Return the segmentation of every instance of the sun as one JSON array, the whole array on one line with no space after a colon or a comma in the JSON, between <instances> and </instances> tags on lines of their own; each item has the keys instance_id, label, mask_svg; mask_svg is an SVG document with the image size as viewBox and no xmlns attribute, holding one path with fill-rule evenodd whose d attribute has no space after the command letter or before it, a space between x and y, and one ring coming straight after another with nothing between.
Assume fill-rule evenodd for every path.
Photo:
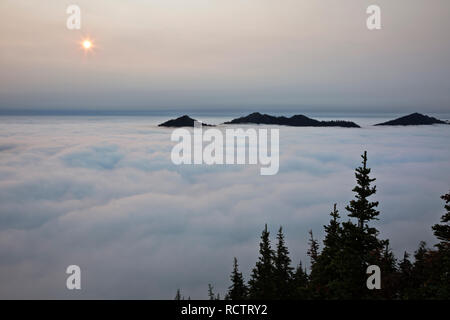
<instances>
[{"instance_id":1,"label":"sun","mask_svg":"<svg viewBox=\"0 0 450 320\"><path fill-rule=\"evenodd\" d=\"M85 50L88 50L92 48L92 44L93 45L91 40L87 39L85 39L84 41L83 39L82 45Z\"/></svg>"}]
</instances>

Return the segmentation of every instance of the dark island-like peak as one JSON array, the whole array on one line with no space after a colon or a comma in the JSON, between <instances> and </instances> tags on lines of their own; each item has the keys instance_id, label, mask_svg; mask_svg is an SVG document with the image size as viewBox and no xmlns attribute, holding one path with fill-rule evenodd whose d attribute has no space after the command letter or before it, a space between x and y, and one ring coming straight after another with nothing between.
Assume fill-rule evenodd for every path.
<instances>
[{"instance_id":1,"label":"dark island-like peak","mask_svg":"<svg viewBox=\"0 0 450 320\"><path fill-rule=\"evenodd\" d=\"M228 122L225 122L225 124L260 124L277 125L281 125L303 127L337 127L360 128L355 122L336 120L338 121L321 121L314 119L308 117L303 115L295 115L291 117L279 116L280 117L263 114L256 112L246 116L234 119Z\"/></svg>"},{"instance_id":2,"label":"dark island-like peak","mask_svg":"<svg viewBox=\"0 0 450 320\"><path fill-rule=\"evenodd\" d=\"M169 120L165 122L158 125L158 126L167 127L194 127L194 123L198 120L192 118L187 115L184 115L180 117L175 119ZM207 124L206 124L202 123L203 126L212 126Z\"/></svg>"},{"instance_id":3,"label":"dark island-like peak","mask_svg":"<svg viewBox=\"0 0 450 320\"><path fill-rule=\"evenodd\" d=\"M414 125L422 125L443 124L447 124L447 122L425 115L416 112L399 118L382 123L376 124L376 126L392 126L399 125L403 126Z\"/></svg>"}]
</instances>

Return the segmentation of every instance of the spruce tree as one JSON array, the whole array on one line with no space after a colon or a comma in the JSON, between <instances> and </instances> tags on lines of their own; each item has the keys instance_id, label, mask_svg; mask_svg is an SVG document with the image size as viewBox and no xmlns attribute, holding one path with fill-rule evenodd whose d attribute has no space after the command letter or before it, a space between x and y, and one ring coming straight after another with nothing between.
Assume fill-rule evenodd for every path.
<instances>
[{"instance_id":1,"label":"spruce tree","mask_svg":"<svg viewBox=\"0 0 450 320\"><path fill-rule=\"evenodd\" d=\"M341 252L342 248L341 243L341 238L342 228L339 220L340 216L335 203L333 209L334 210L330 213L331 219L329 224L324 226L325 234L325 238L323 242L324 247L323 248L312 268L310 276L310 282L311 292L315 298L327 299L328 298L335 298L339 296L338 292L340 280L340 274L339 270L341 258Z\"/></svg>"},{"instance_id":2,"label":"spruce tree","mask_svg":"<svg viewBox=\"0 0 450 320\"><path fill-rule=\"evenodd\" d=\"M293 275L293 286L292 284L293 290L292 297L295 299L300 300L304 300L309 298L308 283L308 276L305 269L303 267L301 262L300 262L295 271Z\"/></svg>"},{"instance_id":3,"label":"spruce tree","mask_svg":"<svg viewBox=\"0 0 450 320\"><path fill-rule=\"evenodd\" d=\"M367 151L361 156L363 160L362 162L363 166L355 169L355 176L358 184L351 190L356 193L355 200L351 200L349 205L345 209L350 212L347 216L356 218L360 229L363 229L369 221L374 220L380 213L374 209L378 206L378 202L369 202L368 198L372 195L376 193L376 186L371 187L371 183L375 181L375 178L370 178L369 176L371 169L367 167Z\"/></svg>"},{"instance_id":4,"label":"spruce tree","mask_svg":"<svg viewBox=\"0 0 450 320\"><path fill-rule=\"evenodd\" d=\"M215 295L213 291L213 286L210 284L208 284L208 294L209 300L215 300Z\"/></svg>"},{"instance_id":5,"label":"spruce tree","mask_svg":"<svg viewBox=\"0 0 450 320\"><path fill-rule=\"evenodd\" d=\"M260 255L255 267L253 268L251 278L249 282L249 293L251 299L276 299L276 288L274 278L274 267L273 263L274 257L274 253L271 248L269 236L270 234L267 229L267 225L266 224L261 236L260 249L259 251Z\"/></svg>"},{"instance_id":6,"label":"spruce tree","mask_svg":"<svg viewBox=\"0 0 450 320\"><path fill-rule=\"evenodd\" d=\"M413 265L409 259L409 255L405 250L403 258L400 262L398 267L399 271L399 277L398 284L399 298L404 300L411 298L412 284L413 279L412 278L412 271Z\"/></svg>"},{"instance_id":7,"label":"spruce tree","mask_svg":"<svg viewBox=\"0 0 450 320\"><path fill-rule=\"evenodd\" d=\"M289 252L287 247L285 243L283 231L281 225L277 235L277 246L276 253L274 259L275 273L276 295L278 299L284 299L289 298L292 294L292 285L293 269L291 266L291 260L289 256Z\"/></svg>"},{"instance_id":8,"label":"spruce tree","mask_svg":"<svg viewBox=\"0 0 450 320\"><path fill-rule=\"evenodd\" d=\"M395 299L398 295L397 289L398 283L397 261L392 251L389 246L389 241L385 239L384 244L384 248L380 259L379 266L381 270L381 286L382 290L378 292L381 297L385 299Z\"/></svg>"},{"instance_id":9,"label":"spruce tree","mask_svg":"<svg viewBox=\"0 0 450 320\"><path fill-rule=\"evenodd\" d=\"M366 270L368 266L373 264L378 265L381 261L382 251L385 245L385 243L377 238L378 234L378 230L370 225L370 221L378 219L379 212L374 209L378 206L378 202L371 202L368 198L376 193L376 187L370 184L376 180L369 176L371 169L367 167L367 153L366 150L362 156L362 166L355 169L355 175L357 184L352 191L356 193L355 197L346 208L349 217L356 219L356 224L350 220L342 224L341 242L342 252L338 268L340 274L341 284L339 285L340 297L354 299L369 298L377 296L373 291L368 290L366 286Z\"/></svg>"},{"instance_id":10,"label":"spruce tree","mask_svg":"<svg viewBox=\"0 0 450 320\"><path fill-rule=\"evenodd\" d=\"M434 235L441 241L437 246L443 249L448 249L450 245L450 191L449 193L442 196L441 197L445 202L445 209L448 211L442 216L441 220L442 224L435 224L432 228L434 232Z\"/></svg>"},{"instance_id":11,"label":"spruce tree","mask_svg":"<svg viewBox=\"0 0 450 320\"><path fill-rule=\"evenodd\" d=\"M245 285L243 276L241 272L239 272L238 267L237 259L235 256L233 264L233 270L231 276L230 276L232 284L229 288L228 293L226 297L226 299L237 300L242 300L247 298L248 290L247 286Z\"/></svg>"},{"instance_id":12,"label":"spruce tree","mask_svg":"<svg viewBox=\"0 0 450 320\"><path fill-rule=\"evenodd\" d=\"M434 234L440 241L436 246L438 250L433 256L434 263L432 266L433 270L432 275L433 282L436 283L436 298L441 299L448 299L450 296L450 203L450 192L441 197L445 202L445 208L447 212L442 216L441 221L442 224L437 224L432 227Z\"/></svg>"},{"instance_id":13,"label":"spruce tree","mask_svg":"<svg viewBox=\"0 0 450 320\"><path fill-rule=\"evenodd\" d=\"M427 298L428 294L429 265L428 263L429 259L429 251L430 251L427 247L425 242L421 241L418 248L415 252L414 257L415 259L412 271L412 287L414 288L413 292L411 296L412 299L423 299Z\"/></svg>"},{"instance_id":14,"label":"spruce tree","mask_svg":"<svg viewBox=\"0 0 450 320\"><path fill-rule=\"evenodd\" d=\"M326 249L325 248L332 249L334 251L338 250L340 237L341 227L339 220L340 216L339 217L339 212L336 207L336 203L335 202L333 209L334 210L330 213L331 219L328 225L324 226L324 228L326 235L324 240L324 250Z\"/></svg>"},{"instance_id":15,"label":"spruce tree","mask_svg":"<svg viewBox=\"0 0 450 320\"><path fill-rule=\"evenodd\" d=\"M307 253L310 257L311 261L311 267L312 269L315 263L316 263L319 256L319 245L316 239L314 239L312 230L309 231L310 238L309 243L308 241L310 247L309 248L307 252Z\"/></svg>"},{"instance_id":16,"label":"spruce tree","mask_svg":"<svg viewBox=\"0 0 450 320\"><path fill-rule=\"evenodd\" d=\"M173 299L179 301L181 300L181 296L180 289L177 289L175 298Z\"/></svg>"}]
</instances>

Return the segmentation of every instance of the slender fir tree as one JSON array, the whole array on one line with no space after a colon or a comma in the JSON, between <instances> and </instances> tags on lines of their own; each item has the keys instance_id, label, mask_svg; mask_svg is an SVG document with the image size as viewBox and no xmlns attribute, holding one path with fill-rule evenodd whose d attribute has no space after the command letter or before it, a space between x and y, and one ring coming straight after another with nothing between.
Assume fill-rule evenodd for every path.
<instances>
[{"instance_id":1,"label":"slender fir tree","mask_svg":"<svg viewBox=\"0 0 450 320\"><path fill-rule=\"evenodd\" d=\"M411 298L411 293L413 289L412 286L413 279L412 278L412 273L413 265L408 257L410 256L405 250L403 257L398 266L399 272L398 288L399 298L405 300Z\"/></svg>"},{"instance_id":2,"label":"slender fir tree","mask_svg":"<svg viewBox=\"0 0 450 320\"><path fill-rule=\"evenodd\" d=\"M442 215L441 222L443 224L437 224L432 227L434 234L440 241L436 246L438 250L433 256L434 263L433 268L432 281L435 285L436 298L441 299L449 299L450 295L450 203L450 192L441 197L445 202L445 208L447 212Z\"/></svg>"},{"instance_id":3,"label":"slender fir tree","mask_svg":"<svg viewBox=\"0 0 450 320\"><path fill-rule=\"evenodd\" d=\"M340 216L335 203L333 209L334 210L330 213L331 219L329 224L324 226L325 234L325 238L323 242L323 248L312 268L310 276L310 281L311 293L317 298L327 299L336 297L338 295L336 287L339 287L340 276L339 269L341 257L341 237L342 229L339 220Z\"/></svg>"},{"instance_id":4,"label":"slender fir tree","mask_svg":"<svg viewBox=\"0 0 450 320\"><path fill-rule=\"evenodd\" d=\"M414 299L426 299L428 290L429 268L428 260L429 262L429 253L430 251L424 241L420 241L418 249L414 252L414 259L415 259L412 271L412 285L414 289L411 298Z\"/></svg>"},{"instance_id":5,"label":"slender fir tree","mask_svg":"<svg viewBox=\"0 0 450 320\"><path fill-rule=\"evenodd\" d=\"M311 270L317 261L319 256L319 245L317 240L315 239L314 238L312 230L309 231L310 238L308 244L309 242L309 248L307 252L307 253L310 257L311 261Z\"/></svg>"},{"instance_id":6,"label":"slender fir tree","mask_svg":"<svg viewBox=\"0 0 450 320\"><path fill-rule=\"evenodd\" d=\"M226 297L226 299L237 300L243 300L247 298L248 290L247 286L245 284L243 276L241 272L239 272L237 259L235 256L233 264L233 270L231 276L230 276L232 284L229 288L228 293Z\"/></svg>"},{"instance_id":7,"label":"slender fir tree","mask_svg":"<svg viewBox=\"0 0 450 320\"><path fill-rule=\"evenodd\" d=\"M351 190L356 193L355 197L345 209L349 212L348 217L356 219L356 224L350 220L342 224L341 242L342 250L338 267L336 266L339 271L341 282L339 285L340 297L353 299L370 298L375 296L374 292L367 289L366 284L366 270L369 265L379 265L385 243L377 238L379 231L370 225L370 222L378 219L379 212L374 209L378 206L378 202L372 202L367 199L376 193L376 187L370 184L376 180L369 176L371 169L367 167L367 153L366 150L362 156L362 166L355 169L355 174L357 185Z\"/></svg>"},{"instance_id":8,"label":"slender fir tree","mask_svg":"<svg viewBox=\"0 0 450 320\"><path fill-rule=\"evenodd\" d=\"M398 285L398 278L397 261L392 251L389 246L389 240L384 240L384 248L380 259L379 266L381 270L382 277L381 278L381 286L382 290L378 292L381 297L385 299L394 299L398 297L398 291L397 293Z\"/></svg>"},{"instance_id":9,"label":"slender fir tree","mask_svg":"<svg viewBox=\"0 0 450 320\"><path fill-rule=\"evenodd\" d=\"M371 187L371 183L375 181L375 178L370 178L369 176L371 169L367 167L367 151L361 156L363 160L362 162L363 166L356 168L355 176L357 181L357 184L352 191L356 193L356 200L351 200L349 205L345 209L350 212L348 215L350 217L356 218L358 222L358 227L363 229L368 222L372 220L377 220L377 216L379 215L379 211L375 209L378 205L378 201L374 202L369 202L368 198L376 193L376 186Z\"/></svg>"},{"instance_id":10,"label":"slender fir tree","mask_svg":"<svg viewBox=\"0 0 450 320\"><path fill-rule=\"evenodd\" d=\"M339 221L340 215L339 217L339 212L336 207L337 205L335 202L333 209L334 210L330 213L331 219L328 225L324 226L324 228L326 235L324 241L324 248L331 249L334 251L338 250L340 238L341 226Z\"/></svg>"},{"instance_id":11,"label":"slender fir tree","mask_svg":"<svg viewBox=\"0 0 450 320\"><path fill-rule=\"evenodd\" d=\"M274 266L273 262L274 258L274 253L271 248L269 236L270 234L267 229L267 224L262 232L260 246L260 257L252 271L251 278L249 282L249 295L251 299L276 299L276 288L274 278Z\"/></svg>"},{"instance_id":12,"label":"slender fir tree","mask_svg":"<svg viewBox=\"0 0 450 320\"><path fill-rule=\"evenodd\" d=\"M181 300L182 300L180 289L177 289L176 294L174 300L180 301Z\"/></svg>"},{"instance_id":13,"label":"slender fir tree","mask_svg":"<svg viewBox=\"0 0 450 320\"><path fill-rule=\"evenodd\" d=\"M442 224L435 224L432 228L434 232L434 235L441 241L437 246L440 248L444 249L448 249L450 245L450 191L449 193L442 196L441 197L445 202L445 209L448 211L442 216L441 221Z\"/></svg>"},{"instance_id":14,"label":"slender fir tree","mask_svg":"<svg viewBox=\"0 0 450 320\"><path fill-rule=\"evenodd\" d=\"M213 291L213 286L210 284L208 284L208 294L209 300L215 300L216 297Z\"/></svg>"},{"instance_id":15,"label":"slender fir tree","mask_svg":"<svg viewBox=\"0 0 450 320\"><path fill-rule=\"evenodd\" d=\"M289 251L285 243L283 231L281 225L277 235L277 247L275 257L274 257L276 294L278 299L285 299L289 298L292 294L293 289L292 287L293 269L291 266L291 260L289 256Z\"/></svg>"},{"instance_id":16,"label":"slender fir tree","mask_svg":"<svg viewBox=\"0 0 450 320\"><path fill-rule=\"evenodd\" d=\"M307 270L303 268L302 263L302 262L300 262L297 267L293 275L293 290L292 297L295 299L300 300L304 300L310 298L308 288L308 276L306 271Z\"/></svg>"}]
</instances>

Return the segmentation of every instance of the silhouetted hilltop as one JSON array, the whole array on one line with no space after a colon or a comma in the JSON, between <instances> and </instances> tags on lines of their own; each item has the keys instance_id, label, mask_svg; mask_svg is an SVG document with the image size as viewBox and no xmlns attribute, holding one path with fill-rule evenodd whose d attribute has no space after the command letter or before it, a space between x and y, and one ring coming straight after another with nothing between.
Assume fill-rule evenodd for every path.
<instances>
[{"instance_id":1,"label":"silhouetted hilltop","mask_svg":"<svg viewBox=\"0 0 450 320\"><path fill-rule=\"evenodd\" d=\"M288 126L309 127L346 127L359 128L360 126L353 122L349 121L343 121L339 120L335 121L321 121L309 118L303 115L295 115L291 117L286 117L282 116L278 117L260 113L256 112L247 116L235 119L224 123L227 124L263 124L284 125Z\"/></svg>"},{"instance_id":2,"label":"silhouetted hilltop","mask_svg":"<svg viewBox=\"0 0 450 320\"><path fill-rule=\"evenodd\" d=\"M418 113L412 113L412 114L405 116L392 120L382 123L376 124L376 126L403 125L401 126L414 125L421 125L442 124L447 124L447 122L428 116Z\"/></svg>"},{"instance_id":3,"label":"silhouetted hilltop","mask_svg":"<svg viewBox=\"0 0 450 320\"><path fill-rule=\"evenodd\" d=\"M165 122L158 125L158 126L167 127L194 127L194 122L198 120L191 118L187 115L185 115L175 119L169 120ZM202 126L212 126L207 124L206 124L202 123Z\"/></svg>"}]
</instances>

